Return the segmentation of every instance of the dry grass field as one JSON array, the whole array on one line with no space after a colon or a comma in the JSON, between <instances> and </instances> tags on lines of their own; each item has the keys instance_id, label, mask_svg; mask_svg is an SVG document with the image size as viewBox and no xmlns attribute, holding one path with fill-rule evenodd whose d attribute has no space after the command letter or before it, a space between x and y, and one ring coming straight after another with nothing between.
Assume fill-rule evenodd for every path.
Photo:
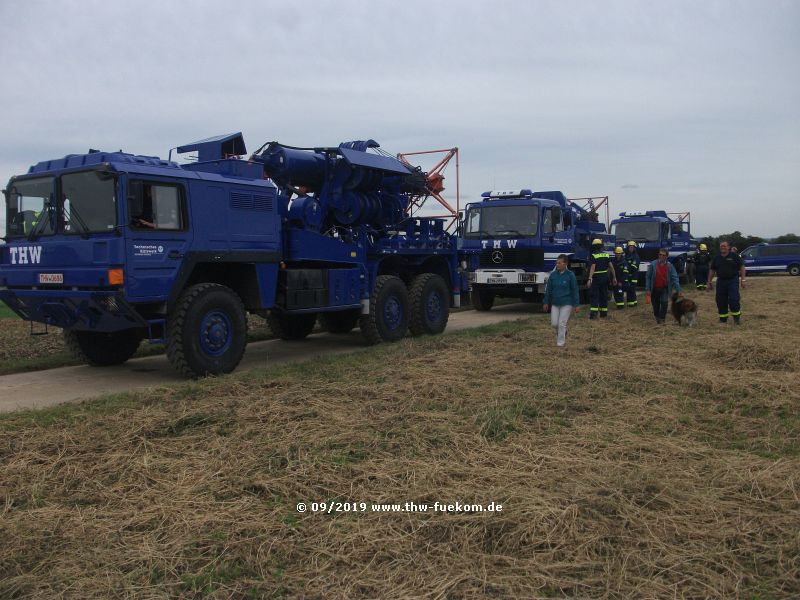
<instances>
[{"instance_id":1,"label":"dry grass field","mask_svg":"<svg viewBox=\"0 0 800 600\"><path fill-rule=\"evenodd\" d=\"M691 294L701 305L699 328L656 327L647 306L613 315L609 322L588 322L585 310L573 321L567 347L558 350L546 318L534 318L436 338L417 339L348 356L271 369L0 418L0 598L272 598L743 598L758 600L800 597L800 278L764 277L749 280L742 327L717 325L712 294ZM373 503L502 503L502 512L377 513L366 512L298 513L296 504L333 500Z\"/></svg>"}]
</instances>

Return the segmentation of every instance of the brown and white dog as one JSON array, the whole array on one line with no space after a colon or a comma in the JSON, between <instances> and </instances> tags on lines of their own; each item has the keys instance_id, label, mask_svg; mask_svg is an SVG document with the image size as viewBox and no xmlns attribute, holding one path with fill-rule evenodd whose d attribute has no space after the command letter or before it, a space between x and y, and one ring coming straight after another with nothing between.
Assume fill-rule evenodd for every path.
<instances>
[{"instance_id":1,"label":"brown and white dog","mask_svg":"<svg viewBox=\"0 0 800 600\"><path fill-rule=\"evenodd\" d=\"M677 292L672 294L671 313L679 326L683 325L682 321L685 317L686 324L690 327L695 325L697 317L697 311L698 307L696 303L690 299L684 297Z\"/></svg>"}]
</instances>

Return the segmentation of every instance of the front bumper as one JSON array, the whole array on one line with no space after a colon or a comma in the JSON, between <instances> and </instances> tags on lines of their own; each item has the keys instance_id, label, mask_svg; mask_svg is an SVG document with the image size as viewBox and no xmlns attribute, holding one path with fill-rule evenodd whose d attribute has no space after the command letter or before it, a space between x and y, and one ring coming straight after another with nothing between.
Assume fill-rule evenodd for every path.
<instances>
[{"instance_id":1,"label":"front bumper","mask_svg":"<svg viewBox=\"0 0 800 600\"><path fill-rule=\"evenodd\" d=\"M528 272L521 269L479 269L469 274L470 283L474 284L495 285L509 285L542 286L546 283L549 273L541 272Z\"/></svg>"},{"instance_id":2,"label":"front bumper","mask_svg":"<svg viewBox=\"0 0 800 600\"><path fill-rule=\"evenodd\" d=\"M41 290L0 288L0 299L24 320L40 322L50 325L68 329L110 332L137 327L147 327L147 323L123 297L119 291Z\"/></svg>"}]
</instances>

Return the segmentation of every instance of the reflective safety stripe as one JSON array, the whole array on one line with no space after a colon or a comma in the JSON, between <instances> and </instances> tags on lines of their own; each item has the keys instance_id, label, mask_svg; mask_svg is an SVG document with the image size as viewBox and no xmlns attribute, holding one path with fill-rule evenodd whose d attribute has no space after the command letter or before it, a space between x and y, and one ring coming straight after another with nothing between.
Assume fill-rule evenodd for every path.
<instances>
[{"instance_id":1,"label":"reflective safety stripe","mask_svg":"<svg viewBox=\"0 0 800 600\"><path fill-rule=\"evenodd\" d=\"M599 311L603 312L607 312L608 310L608 308L606 307L602 307L598 309Z\"/></svg>"},{"instance_id":2,"label":"reflective safety stripe","mask_svg":"<svg viewBox=\"0 0 800 600\"><path fill-rule=\"evenodd\" d=\"M625 303L623 302L617 302L616 305L618 307L624 307L625 305Z\"/></svg>"},{"instance_id":3,"label":"reflective safety stripe","mask_svg":"<svg viewBox=\"0 0 800 600\"><path fill-rule=\"evenodd\" d=\"M741 315L741 311L737 311L735 312L731 311L729 314L734 317L739 316Z\"/></svg>"},{"instance_id":4,"label":"reflective safety stripe","mask_svg":"<svg viewBox=\"0 0 800 600\"><path fill-rule=\"evenodd\" d=\"M600 309L596 307L592 307L591 306L590 311L595 312L599 311Z\"/></svg>"},{"instance_id":5,"label":"reflective safety stripe","mask_svg":"<svg viewBox=\"0 0 800 600\"><path fill-rule=\"evenodd\" d=\"M599 271L600 270L595 270L594 274L596 275L599 274L604 274L608 272L607 270Z\"/></svg>"},{"instance_id":6,"label":"reflective safety stripe","mask_svg":"<svg viewBox=\"0 0 800 600\"><path fill-rule=\"evenodd\" d=\"M638 303L638 301L632 301L627 303L630 306L636 306Z\"/></svg>"},{"instance_id":7,"label":"reflective safety stripe","mask_svg":"<svg viewBox=\"0 0 800 600\"><path fill-rule=\"evenodd\" d=\"M720 312L719 317L722 318L726 318L731 315L730 314L730 313L721 314Z\"/></svg>"}]
</instances>

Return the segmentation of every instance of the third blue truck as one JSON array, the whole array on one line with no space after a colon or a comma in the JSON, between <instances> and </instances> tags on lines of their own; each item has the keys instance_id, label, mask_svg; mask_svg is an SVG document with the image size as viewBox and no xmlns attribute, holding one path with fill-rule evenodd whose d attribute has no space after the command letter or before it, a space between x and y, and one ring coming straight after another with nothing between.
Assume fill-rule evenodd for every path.
<instances>
[{"instance_id":1,"label":"third blue truck","mask_svg":"<svg viewBox=\"0 0 800 600\"><path fill-rule=\"evenodd\" d=\"M635 241L640 261L640 281L644 278L649 263L657 258L659 249L666 248L669 252L669 258L680 276L685 277L687 272L687 262L691 253L696 252L697 242L691 235L689 213L668 213L662 210L636 211L620 212L618 218L611 221L611 232L615 237L619 245L624 245L631 241Z\"/></svg>"}]
</instances>

